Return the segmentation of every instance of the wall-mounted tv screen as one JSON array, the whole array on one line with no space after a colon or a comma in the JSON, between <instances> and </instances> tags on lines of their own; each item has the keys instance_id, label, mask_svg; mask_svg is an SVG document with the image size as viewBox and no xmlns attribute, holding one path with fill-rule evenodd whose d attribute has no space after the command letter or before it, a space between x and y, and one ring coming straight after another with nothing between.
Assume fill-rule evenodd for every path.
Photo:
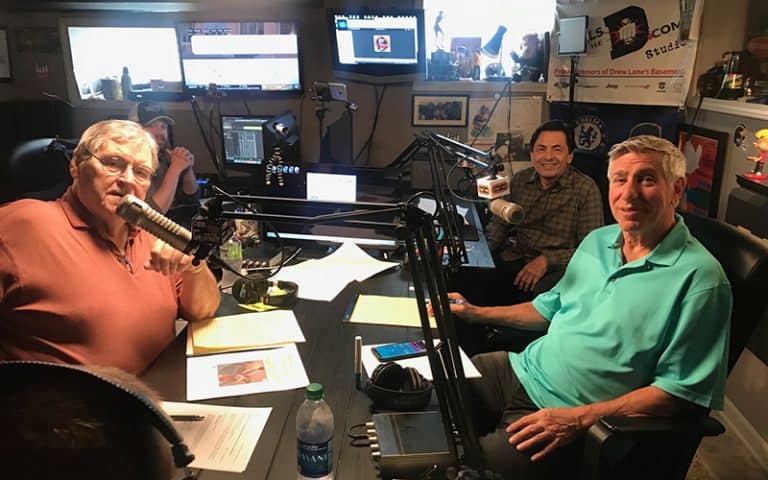
<instances>
[{"instance_id":1,"label":"wall-mounted tv screen","mask_svg":"<svg viewBox=\"0 0 768 480\"><path fill-rule=\"evenodd\" d=\"M384 9L367 10L328 10L328 18L333 56L334 70L373 77L412 76L414 80L425 72L424 13L421 9L400 10Z\"/></svg>"},{"instance_id":2,"label":"wall-mounted tv screen","mask_svg":"<svg viewBox=\"0 0 768 480\"><path fill-rule=\"evenodd\" d=\"M297 23L290 21L234 22L182 22L177 25L177 31L185 88L188 93L202 95L215 90L216 94L224 96L249 95L262 96L299 95L302 91L298 29Z\"/></svg>"},{"instance_id":3,"label":"wall-mounted tv screen","mask_svg":"<svg viewBox=\"0 0 768 480\"><path fill-rule=\"evenodd\" d=\"M160 100L176 99L182 92L182 77L175 29L171 26L162 27L95 26L68 25L66 31L76 94L73 100L135 100L139 98L154 98Z\"/></svg>"}]
</instances>

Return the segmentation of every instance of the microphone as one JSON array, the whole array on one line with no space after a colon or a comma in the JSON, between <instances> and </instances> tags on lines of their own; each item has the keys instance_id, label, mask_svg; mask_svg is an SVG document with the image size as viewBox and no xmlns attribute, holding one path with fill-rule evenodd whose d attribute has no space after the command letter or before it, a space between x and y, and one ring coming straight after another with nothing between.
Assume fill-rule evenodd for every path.
<instances>
[{"instance_id":1,"label":"microphone","mask_svg":"<svg viewBox=\"0 0 768 480\"><path fill-rule=\"evenodd\" d=\"M126 194L121 200L116 210L117 215L125 220L130 224L142 228L156 237L164 241L172 247L186 254L195 255L200 247L199 243L193 241L191 232L163 215L152 208L145 202L130 194Z\"/></svg>"},{"instance_id":2,"label":"microphone","mask_svg":"<svg viewBox=\"0 0 768 480\"><path fill-rule=\"evenodd\" d=\"M509 224L519 224L524 218L525 214L523 208L518 204L497 198L489 201L489 211L497 217Z\"/></svg>"}]
</instances>

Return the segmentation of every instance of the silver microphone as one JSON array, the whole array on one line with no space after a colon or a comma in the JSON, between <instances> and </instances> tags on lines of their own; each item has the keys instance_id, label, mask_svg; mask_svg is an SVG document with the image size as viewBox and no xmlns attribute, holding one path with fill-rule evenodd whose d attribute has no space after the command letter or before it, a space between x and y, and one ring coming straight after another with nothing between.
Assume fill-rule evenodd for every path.
<instances>
[{"instance_id":1,"label":"silver microphone","mask_svg":"<svg viewBox=\"0 0 768 480\"><path fill-rule=\"evenodd\" d=\"M493 214L509 224L517 224L521 223L525 216L524 209L518 204L498 198L489 202L489 209Z\"/></svg>"},{"instance_id":2,"label":"silver microphone","mask_svg":"<svg viewBox=\"0 0 768 480\"><path fill-rule=\"evenodd\" d=\"M172 247L186 254L194 255L199 247L198 243L193 241L191 232L163 215L152 208L145 202L130 194L126 194L121 200L116 210L117 215L125 220L130 224L142 228L156 237L164 241Z\"/></svg>"}]
</instances>

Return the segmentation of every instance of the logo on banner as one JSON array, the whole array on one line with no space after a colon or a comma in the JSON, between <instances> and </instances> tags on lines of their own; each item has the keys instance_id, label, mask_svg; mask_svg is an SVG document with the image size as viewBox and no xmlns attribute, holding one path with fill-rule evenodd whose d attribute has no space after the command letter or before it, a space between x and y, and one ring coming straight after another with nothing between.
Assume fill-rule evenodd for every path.
<instances>
[{"instance_id":1,"label":"logo on banner","mask_svg":"<svg viewBox=\"0 0 768 480\"><path fill-rule=\"evenodd\" d=\"M649 26L646 14L642 8L635 6L630 6L603 18L604 22L609 29L611 45L611 59L616 59L641 49L647 43L649 36Z\"/></svg>"},{"instance_id":2,"label":"logo on banner","mask_svg":"<svg viewBox=\"0 0 768 480\"><path fill-rule=\"evenodd\" d=\"M576 121L575 134L576 147L581 150L590 152L601 151L605 149L607 136L605 123L598 117L594 115L583 115L578 117Z\"/></svg>"},{"instance_id":3,"label":"logo on banner","mask_svg":"<svg viewBox=\"0 0 768 480\"><path fill-rule=\"evenodd\" d=\"M391 48L390 37L389 35L375 35L373 38L374 47L374 51L378 53L387 53L391 52Z\"/></svg>"}]
</instances>

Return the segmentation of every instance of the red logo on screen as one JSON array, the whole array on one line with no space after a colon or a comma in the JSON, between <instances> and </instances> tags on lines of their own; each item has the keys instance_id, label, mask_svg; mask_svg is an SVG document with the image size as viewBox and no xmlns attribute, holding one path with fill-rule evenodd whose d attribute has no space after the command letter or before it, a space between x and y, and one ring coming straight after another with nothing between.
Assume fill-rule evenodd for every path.
<instances>
[{"instance_id":1,"label":"red logo on screen","mask_svg":"<svg viewBox=\"0 0 768 480\"><path fill-rule=\"evenodd\" d=\"M389 35L377 35L373 37L374 47L374 52L385 52L383 53L391 52L391 48L390 37Z\"/></svg>"}]
</instances>

